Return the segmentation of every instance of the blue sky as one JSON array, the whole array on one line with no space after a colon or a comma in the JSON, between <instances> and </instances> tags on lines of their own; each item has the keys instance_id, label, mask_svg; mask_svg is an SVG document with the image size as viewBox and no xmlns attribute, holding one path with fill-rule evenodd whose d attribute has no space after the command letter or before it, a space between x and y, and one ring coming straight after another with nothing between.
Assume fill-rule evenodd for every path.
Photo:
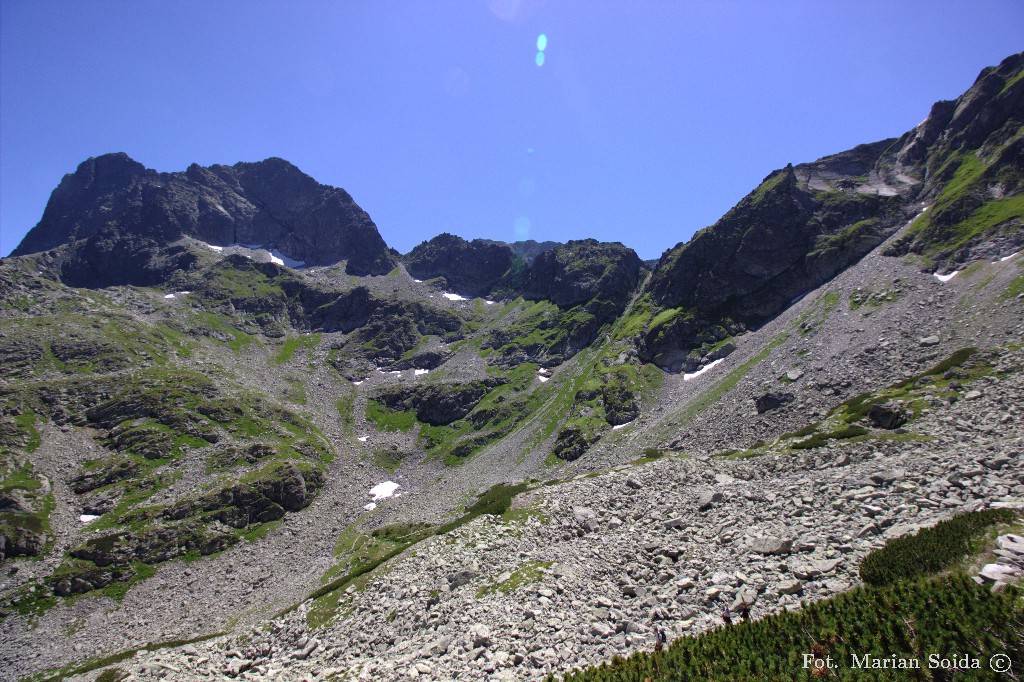
<instances>
[{"instance_id":1,"label":"blue sky","mask_svg":"<svg viewBox=\"0 0 1024 682\"><path fill-rule=\"evenodd\" d=\"M276 2L205 2L0 0L0 253L8 254L39 219L52 188L87 157L118 150L159 171L181 171L194 161L204 165L284 157L322 183L343 187L370 213L388 244L403 252L445 230L468 238L564 240L589 236L624 243L649 259L717 219L774 169L902 133L922 121L934 100L956 98L983 69L1024 48L1024 3L1019 0L696 1L630 3L523 0ZM547 37L543 67L537 65L537 38Z\"/></svg>"}]
</instances>

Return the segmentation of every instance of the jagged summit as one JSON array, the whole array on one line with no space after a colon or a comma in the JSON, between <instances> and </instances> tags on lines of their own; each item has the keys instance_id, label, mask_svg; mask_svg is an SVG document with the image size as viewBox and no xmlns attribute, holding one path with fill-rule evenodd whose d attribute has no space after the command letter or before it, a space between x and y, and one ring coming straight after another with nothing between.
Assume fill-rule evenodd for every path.
<instances>
[{"instance_id":1,"label":"jagged summit","mask_svg":"<svg viewBox=\"0 0 1024 682\"><path fill-rule=\"evenodd\" d=\"M1021 227L1024 214L1024 54L1006 58L999 67L985 69L971 88L954 102L938 102L924 122L899 138L860 145L851 150L775 171L716 223L662 254L647 288L657 314L640 336L641 357L672 368L710 336L720 338L761 324L772 318L798 297L834 277L913 219L913 223L888 251L892 255L918 254L922 268L950 270L983 254L1006 255L1024 243Z\"/></svg>"},{"instance_id":2,"label":"jagged summit","mask_svg":"<svg viewBox=\"0 0 1024 682\"><path fill-rule=\"evenodd\" d=\"M204 167L194 164L182 173L159 173L144 167L122 152L90 158L64 178L52 194L42 218L11 255L18 256L72 244L74 253L65 256L65 269L71 282L86 285L131 282L131 278L111 282L94 267L109 260L103 256L113 253L137 265L153 259L155 251L181 237L191 237L216 245L257 244L278 250L295 260L313 264L329 264L344 260L351 275L386 274L396 263L371 219L344 190L320 184L283 159L273 158L258 162Z\"/></svg>"}]
</instances>

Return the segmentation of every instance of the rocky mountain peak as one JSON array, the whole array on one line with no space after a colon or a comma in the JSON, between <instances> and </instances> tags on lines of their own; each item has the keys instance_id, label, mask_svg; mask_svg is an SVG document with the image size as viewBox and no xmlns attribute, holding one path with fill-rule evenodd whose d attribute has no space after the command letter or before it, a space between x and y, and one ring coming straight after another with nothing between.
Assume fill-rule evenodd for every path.
<instances>
[{"instance_id":1,"label":"rocky mountain peak","mask_svg":"<svg viewBox=\"0 0 1024 682\"><path fill-rule=\"evenodd\" d=\"M524 294L526 298L547 299L561 306L570 306L599 297L624 307L638 285L643 264L635 252L618 242L603 243L593 239L573 240L541 253L535 258L527 279Z\"/></svg>"},{"instance_id":2,"label":"rocky mountain peak","mask_svg":"<svg viewBox=\"0 0 1024 682\"><path fill-rule=\"evenodd\" d=\"M156 173L123 154L110 154L87 160L54 191L39 224L31 230L12 255L24 255L68 245L69 253L63 254L64 270L75 282L102 286L118 283L142 283L100 272L74 254L86 250L117 250L131 262L154 260L154 252L183 237L192 237L214 245L255 244L280 251L296 261L320 265L346 261L347 272L358 275L384 275L397 264L372 221L345 190L320 184L285 160L277 158L231 166L216 165L206 168L194 164L182 173Z\"/></svg>"},{"instance_id":3,"label":"rocky mountain peak","mask_svg":"<svg viewBox=\"0 0 1024 682\"><path fill-rule=\"evenodd\" d=\"M470 296L485 296L500 288L510 293L519 287L525 262L516 256L509 245L499 242L476 239L469 241L449 233L443 233L418 245L403 259L408 271L413 277L424 280L444 277L446 288Z\"/></svg>"}]
</instances>

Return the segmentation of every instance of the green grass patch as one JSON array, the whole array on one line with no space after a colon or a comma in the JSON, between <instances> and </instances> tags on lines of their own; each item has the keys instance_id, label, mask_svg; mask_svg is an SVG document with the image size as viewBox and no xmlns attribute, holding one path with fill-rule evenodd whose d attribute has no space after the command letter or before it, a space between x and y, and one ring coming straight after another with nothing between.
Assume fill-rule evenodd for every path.
<instances>
[{"instance_id":1,"label":"green grass patch","mask_svg":"<svg viewBox=\"0 0 1024 682\"><path fill-rule=\"evenodd\" d=\"M134 562L132 566L134 570L134 574L130 580L126 581L116 581L109 584L102 590L102 594L112 598L119 602L122 601L127 592L136 584L154 576L158 567L139 562Z\"/></svg>"},{"instance_id":2,"label":"green grass patch","mask_svg":"<svg viewBox=\"0 0 1024 682\"><path fill-rule=\"evenodd\" d=\"M271 361L273 365L279 366L289 362L299 349L312 350L319 344L322 335L318 333L291 336L285 340L278 351L273 357Z\"/></svg>"},{"instance_id":3,"label":"green grass patch","mask_svg":"<svg viewBox=\"0 0 1024 682\"><path fill-rule=\"evenodd\" d=\"M478 599L495 592L507 595L523 586L538 582L543 579L545 570L551 566L554 562L536 561L531 561L520 566L510 573L508 577L496 583L482 586L474 596Z\"/></svg>"},{"instance_id":4,"label":"green grass patch","mask_svg":"<svg viewBox=\"0 0 1024 682\"><path fill-rule=\"evenodd\" d=\"M31 411L27 411L14 417L15 425L27 434L27 439L24 448L25 453L31 453L38 449L41 444L41 435L36 427L37 419L37 415Z\"/></svg>"},{"instance_id":5,"label":"green grass patch","mask_svg":"<svg viewBox=\"0 0 1024 682\"><path fill-rule=\"evenodd\" d=\"M801 336L807 336L817 330L821 323L825 321L833 310L837 308L841 298L839 292L829 291L820 296L808 309L800 315L794 323L794 327Z\"/></svg>"},{"instance_id":6,"label":"green grass patch","mask_svg":"<svg viewBox=\"0 0 1024 682\"><path fill-rule=\"evenodd\" d=\"M251 543L256 543L264 538L283 524L282 518L277 520L258 524L249 525L241 534L240 537Z\"/></svg>"},{"instance_id":7,"label":"green grass patch","mask_svg":"<svg viewBox=\"0 0 1024 682\"><path fill-rule=\"evenodd\" d=\"M392 410L383 406L372 398L367 400L365 414L367 419L376 425L378 429L385 431L409 431L418 423L414 411L402 411Z\"/></svg>"},{"instance_id":8,"label":"green grass patch","mask_svg":"<svg viewBox=\"0 0 1024 682\"><path fill-rule=\"evenodd\" d=\"M0 492L10 492L14 490L33 491L40 489L42 485L41 481L33 475L33 468L30 462L26 461L22 466L12 471L0 480Z\"/></svg>"},{"instance_id":9,"label":"green grass patch","mask_svg":"<svg viewBox=\"0 0 1024 682\"><path fill-rule=\"evenodd\" d=\"M73 663L55 671L42 673L25 678L26 682L59 682L65 679L81 675L107 667L134 657L137 652L144 651L151 652L166 648L178 648L190 644L195 644L225 635L225 632L217 632L188 639L176 639L147 644L139 648L127 650L112 654L93 658L83 663Z\"/></svg>"},{"instance_id":10,"label":"green grass patch","mask_svg":"<svg viewBox=\"0 0 1024 682\"><path fill-rule=\"evenodd\" d=\"M400 522L380 527L371 532L371 537L387 540L396 543L407 543L416 540L421 539L430 533L434 528L431 524L424 522Z\"/></svg>"},{"instance_id":11,"label":"green grass patch","mask_svg":"<svg viewBox=\"0 0 1024 682\"><path fill-rule=\"evenodd\" d=\"M829 440L846 440L855 438L869 434L871 430L858 426L848 426L831 431L822 433L816 433L803 440L792 443L790 447L794 449L812 449L826 446Z\"/></svg>"},{"instance_id":12,"label":"green grass patch","mask_svg":"<svg viewBox=\"0 0 1024 682\"><path fill-rule=\"evenodd\" d=\"M911 243L913 250L931 258L950 253L989 232L1001 224L1024 217L1024 194L993 200L988 197L987 188L990 183L1001 180L1010 184L1020 179L1008 164L988 165L973 149L951 153L944 165L931 174L938 178L951 176L928 212L918 216L900 242Z\"/></svg>"},{"instance_id":13,"label":"green grass patch","mask_svg":"<svg viewBox=\"0 0 1024 682\"><path fill-rule=\"evenodd\" d=\"M327 625L334 619L340 608L340 604L350 586L359 587L369 574L380 566L431 534L432 527L427 524L394 524L380 529L376 535L367 535L359 532L354 525L345 530L336 541L335 555L346 558L324 576L329 579L335 575L340 575L312 593L307 599L314 601L305 617L310 629L318 629ZM282 615L295 608L297 604L278 615Z\"/></svg>"},{"instance_id":14,"label":"green grass patch","mask_svg":"<svg viewBox=\"0 0 1024 682\"><path fill-rule=\"evenodd\" d=\"M512 485L503 483L495 485L480 496L473 505L467 508L466 513L457 519L443 525L437 529L436 534L442 535L452 531L471 521L481 515L486 514L501 516L510 508L513 498L517 495L528 490L532 485L528 482L524 482Z\"/></svg>"},{"instance_id":15,"label":"green grass patch","mask_svg":"<svg viewBox=\"0 0 1024 682\"><path fill-rule=\"evenodd\" d=\"M237 353L248 348L253 345L260 345L256 336L243 331L226 323L223 317L207 312L200 312L195 315L198 326L198 331L217 343L228 347Z\"/></svg>"},{"instance_id":16,"label":"green grass patch","mask_svg":"<svg viewBox=\"0 0 1024 682\"><path fill-rule=\"evenodd\" d=\"M1018 298L1024 295L1024 273L1014 278L1003 293L1001 293L997 300L1001 302L1004 301Z\"/></svg>"},{"instance_id":17,"label":"green grass patch","mask_svg":"<svg viewBox=\"0 0 1024 682\"><path fill-rule=\"evenodd\" d=\"M763 349L727 374L724 378L709 388L706 392L668 421L665 428L675 429L690 422L698 415L716 402L743 379L749 371L766 358L775 349L787 340L788 334L780 334L772 339Z\"/></svg>"},{"instance_id":18,"label":"green grass patch","mask_svg":"<svg viewBox=\"0 0 1024 682\"><path fill-rule=\"evenodd\" d=\"M641 457L633 460L632 464L639 465L655 461L664 457L667 453L667 451L651 447L643 449Z\"/></svg>"}]
</instances>

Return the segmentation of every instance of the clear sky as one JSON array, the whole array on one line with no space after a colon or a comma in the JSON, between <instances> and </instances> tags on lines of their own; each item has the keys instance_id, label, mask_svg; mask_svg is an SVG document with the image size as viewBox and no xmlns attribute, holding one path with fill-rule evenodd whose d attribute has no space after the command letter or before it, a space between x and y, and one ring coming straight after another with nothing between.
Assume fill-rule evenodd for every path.
<instances>
[{"instance_id":1,"label":"clear sky","mask_svg":"<svg viewBox=\"0 0 1024 682\"><path fill-rule=\"evenodd\" d=\"M444 230L469 238L558 240L589 237L624 243L650 259L718 218L773 170L902 133L923 120L934 100L956 98L981 70L1024 48L1024 3L1019 0L860 0L849 2L818 0L654 0L642 3L522 0L266 2L221 0L52 2L45 0L0 0L0 253L8 254L39 219L52 188L87 157L120 150L156 171L181 171L194 161L206 165L282 156L322 183L344 187L374 220L388 244L403 252ZM538 66L538 37L545 35L543 66Z\"/></svg>"}]
</instances>

